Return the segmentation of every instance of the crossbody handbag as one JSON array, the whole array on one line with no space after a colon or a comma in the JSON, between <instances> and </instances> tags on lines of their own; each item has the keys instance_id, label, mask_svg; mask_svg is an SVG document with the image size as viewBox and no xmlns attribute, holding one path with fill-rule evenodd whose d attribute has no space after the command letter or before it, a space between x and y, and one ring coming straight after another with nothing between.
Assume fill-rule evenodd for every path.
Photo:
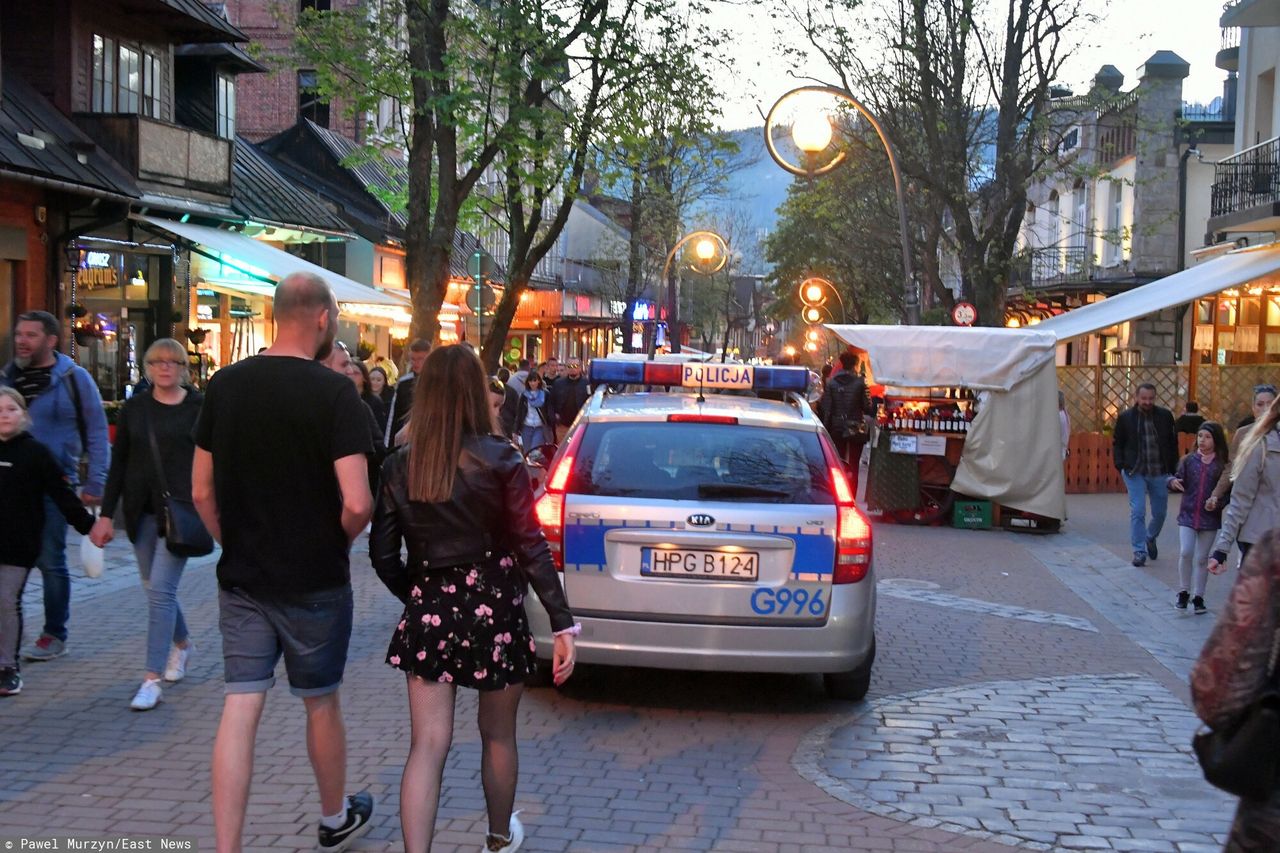
<instances>
[{"instance_id":1,"label":"crossbody handbag","mask_svg":"<svg viewBox=\"0 0 1280 853\"><path fill-rule=\"evenodd\" d=\"M1280 655L1280 626L1275 630L1267 670L1267 678L1258 695L1234 724L1219 729L1199 732L1193 737L1192 745L1206 780L1215 786L1236 796L1257 801L1266 801L1271 797L1276 787L1280 754L1280 698L1275 681L1277 659Z\"/></svg>"},{"instance_id":2,"label":"crossbody handbag","mask_svg":"<svg viewBox=\"0 0 1280 853\"><path fill-rule=\"evenodd\" d=\"M164 472L163 465L151 418L146 416L147 432L157 479L160 485L163 504L160 512L165 546L170 553L183 557L198 557L210 554L214 549L214 541L200 518L192 500L173 496L170 492Z\"/></svg>"}]
</instances>

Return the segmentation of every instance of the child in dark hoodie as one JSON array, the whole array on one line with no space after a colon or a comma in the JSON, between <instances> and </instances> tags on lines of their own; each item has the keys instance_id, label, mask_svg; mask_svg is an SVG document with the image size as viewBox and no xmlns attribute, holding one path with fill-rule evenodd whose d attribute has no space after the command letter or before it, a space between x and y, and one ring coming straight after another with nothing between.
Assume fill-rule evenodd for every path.
<instances>
[{"instance_id":1,"label":"child in dark hoodie","mask_svg":"<svg viewBox=\"0 0 1280 853\"><path fill-rule=\"evenodd\" d=\"M20 641L20 596L28 573L35 563L40 551L44 521L44 496L51 497L72 526L81 533L88 533L94 522L93 516L83 505L66 479L51 452L28 433L29 419L24 398L14 388L0 388L0 543L0 697L15 695L21 691L22 681L18 668L17 652Z\"/></svg>"},{"instance_id":2,"label":"child in dark hoodie","mask_svg":"<svg viewBox=\"0 0 1280 853\"><path fill-rule=\"evenodd\" d=\"M1215 504L1211 511L1207 507L1218 479L1229 466L1229 451L1223 428L1217 422L1205 421L1198 427L1196 447L1181 460L1169 485L1171 491L1182 493L1178 518L1180 541L1180 589L1175 604L1177 608L1186 610L1189 599L1197 616L1207 613L1204 597L1208 573L1208 556L1222 521L1222 509Z\"/></svg>"}]
</instances>

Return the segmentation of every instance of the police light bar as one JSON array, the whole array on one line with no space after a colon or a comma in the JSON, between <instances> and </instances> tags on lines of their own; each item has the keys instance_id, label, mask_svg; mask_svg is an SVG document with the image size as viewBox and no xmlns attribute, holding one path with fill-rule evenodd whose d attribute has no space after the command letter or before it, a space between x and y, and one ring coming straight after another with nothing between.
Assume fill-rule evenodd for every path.
<instances>
[{"instance_id":1,"label":"police light bar","mask_svg":"<svg viewBox=\"0 0 1280 853\"><path fill-rule=\"evenodd\" d=\"M631 361L596 359L590 364L589 381L593 383L674 386L689 388L770 391L793 391L802 393L807 390L809 375L807 369L801 367L767 366L721 363L668 363L652 361Z\"/></svg>"}]
</instances>

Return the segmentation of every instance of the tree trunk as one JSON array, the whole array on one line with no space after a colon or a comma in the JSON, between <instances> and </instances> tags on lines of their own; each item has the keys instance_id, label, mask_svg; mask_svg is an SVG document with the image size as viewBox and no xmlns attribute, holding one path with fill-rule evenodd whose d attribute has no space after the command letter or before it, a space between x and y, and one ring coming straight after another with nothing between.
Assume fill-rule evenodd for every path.
<instances>
[{"instance_id":1,"label":"tree trunk","mask_svg":"<svg viewBox=\"0 0 1280 853\"><path fill-rule=\"evenodd\" d=\"M496 308L494 317L490 328L484 337L481 358L487 372L492 376L501 365L501 357L505 349L505 342L520 302L520 296L528 289L528 282L510 274L502 297Z\"/></svg>"}]
</instances>

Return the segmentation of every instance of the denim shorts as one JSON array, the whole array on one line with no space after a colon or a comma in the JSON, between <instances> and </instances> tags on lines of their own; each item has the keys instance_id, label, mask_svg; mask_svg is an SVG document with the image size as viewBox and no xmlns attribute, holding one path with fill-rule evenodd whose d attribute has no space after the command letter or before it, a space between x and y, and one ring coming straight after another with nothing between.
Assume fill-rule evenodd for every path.
<instances>
[{"instance_id":1,"label":"denim shorts","mask_svg":"<svg viewBox=\"0 0 1280 853\"><path fill-rule=\"evenodd\" d=\"M350 585L313 592L284 595L253 594L239 588L219 589L220 627L223 640L224 672L227 693L256 693L268 691L275 683L275 667L283 655L291 692L298 697L320 696L337 691L343 679L353 619L353 600Z\"/></svg>"}]
</instances>

